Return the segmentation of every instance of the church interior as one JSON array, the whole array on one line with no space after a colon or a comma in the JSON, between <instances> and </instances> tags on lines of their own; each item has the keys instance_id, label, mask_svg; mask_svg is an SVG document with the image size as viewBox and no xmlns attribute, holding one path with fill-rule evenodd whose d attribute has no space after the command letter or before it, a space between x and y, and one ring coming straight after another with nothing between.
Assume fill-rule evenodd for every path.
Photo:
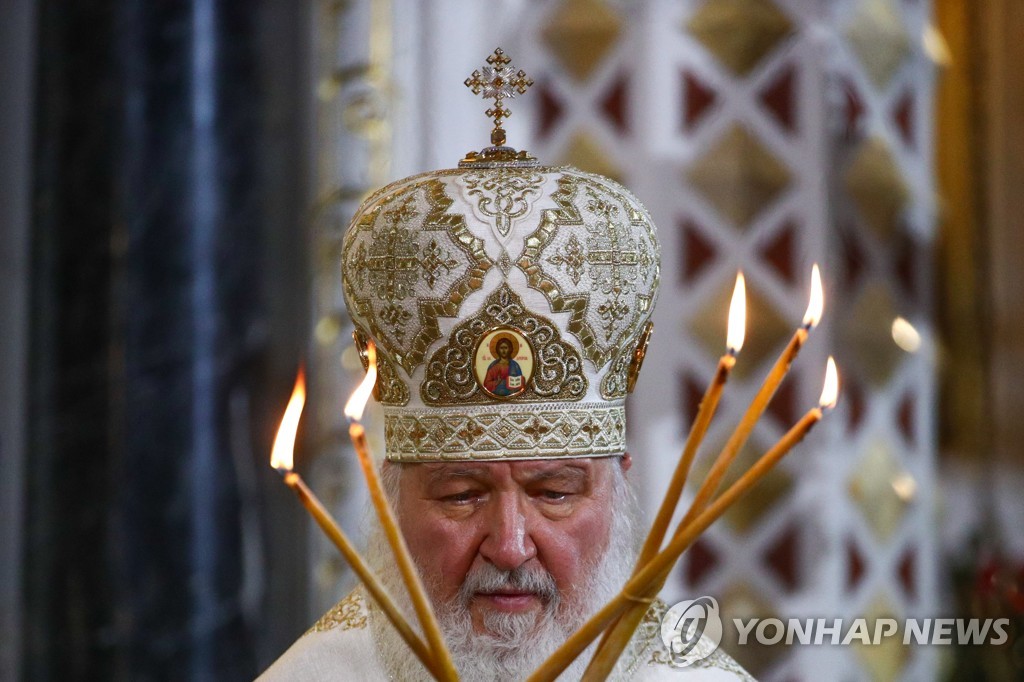
<instances>
[{"instance_id":1,"label":"church interior","mask_svg":"<svg viewBox=\"0 0 1024 682\"><path fill-rule=\"evenodd\" d=\"M272 442L300 366L307 376L309 401L296 446L297 469L353 538L365 532L367 496L341 407L364 375L341 294L341 241L351 217L365 196L396 179L454 165L489 139L485 106L462 82L499 45L534 82L513 104L507 140L549 165L570 165L617 180L639 197L655 221L661 246L661 290L647 359L627 406L633 471L648 520L657 509L722 348L736 271L747 278L747 338L705 444L720 448L803 315L815 262L825 285L825 314L735 462L746 468L817 400L828 355L840 366L840 400L802 444L685 552L661 595L668 602L711 594L728 618L1008 618L1008 641L999 644L802 646L739 644L728 630L722 646L758 680L1022 680L1024 664L1024 424L1013 405L1024 397L1024 5L1019 0L472 0L187 0L183 2L13 0L0 7L0 626L0 680L250 680L260 673L355 583L352 572L268 465ZM384 449L380 407L371 402L365 420L374 452Z\"/></svg>"}]
</instances>

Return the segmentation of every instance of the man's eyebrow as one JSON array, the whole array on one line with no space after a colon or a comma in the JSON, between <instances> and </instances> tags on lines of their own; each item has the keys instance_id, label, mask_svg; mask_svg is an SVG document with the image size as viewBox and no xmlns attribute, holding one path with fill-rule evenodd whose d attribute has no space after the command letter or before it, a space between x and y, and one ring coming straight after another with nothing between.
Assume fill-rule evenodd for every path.
<instances>
[{"instance_id":1,"label":"man's eyebrow","mask_svg":"<svg viewBox=\"0 0 1024 682\"><path fill-rule=\"evenodd\" d=\"M526 477L526 482L532 483L556 479L569 479L573 481L585 481L589 479L590 475L589 469L579 466L565 466L555 468L542 470L531 474Z\"/></svg>"},{"instance_id":2,"label":"man's eyebrow","mask_svg":"<svg viewBox=\"0 0 1024 682\"><path fill-rule=\"evenodd\" d=\"M475 467L471 466L459 467L453 467L449 465L443 466L429 473L426 481L428 485L440 483L456 478L484 478L488 475L485 467Z\"/></svg>"}]
</instances>

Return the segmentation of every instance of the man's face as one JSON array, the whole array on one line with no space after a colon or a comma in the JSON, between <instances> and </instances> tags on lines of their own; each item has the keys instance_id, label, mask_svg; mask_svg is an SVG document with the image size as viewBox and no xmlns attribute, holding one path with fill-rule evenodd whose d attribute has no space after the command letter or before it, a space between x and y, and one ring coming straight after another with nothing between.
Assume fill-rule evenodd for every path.
<instances>
[{"instance_id":1,"label":"man's face","mask_svg":"<svg viewBox=\"0 0 1024 682\"><path fill-rule=\"evenodd\" d=\"M498 355L500 359L505 360L509 359L511 354L511 345L509 342L502 340L497 345L497 349Z\"/></svg>"},{"instance_id":2,"label":"man's face","mask_svg":"<svg viewBox=\"0 0 1024 682\"><path fill-rule=\"evenodd\" d=\"M474 462L406 465L400 479L398 516L412 555L423 572L434 604L443 604L455 599L470 573L490 565L501 571L523 570L550 574L562 599L573 599L573 587L587 585L588 573L598 565L607 545L612 522L613 466L628 467L628 459L613 458L511 462ZM507 585L473 592L469 608L475 632L485 632L484 619L487 615L539 613L546 606L544 597L525 589Z\"/></svg>"}]
</instances>

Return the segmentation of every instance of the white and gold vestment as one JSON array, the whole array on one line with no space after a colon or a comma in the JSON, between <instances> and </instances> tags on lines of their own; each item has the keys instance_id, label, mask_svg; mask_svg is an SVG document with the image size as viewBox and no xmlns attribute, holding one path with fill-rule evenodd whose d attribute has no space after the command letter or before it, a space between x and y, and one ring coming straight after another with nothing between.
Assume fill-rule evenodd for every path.
<instances>
[{"instance_id":1,"label":"white and gold vestment","mask_svg":"<svg viewBox=\"0 0 1024 682\"><path fill-rule=\"evenodd\" d=\"M369 605L359 589L351 593L328 612L259 678L258 682L393 682L397 679L389 670L389 661L381 660L375 642L375 631L389 627L379 610ZM753 679L732 659L719 650L687 667L675 667L660 635L662 617L667 609L663 602L656 601L639 627L610 679L616 681L740 682ZM431 679L424 670L422 680Z\"/></svg>"}]
</instances>

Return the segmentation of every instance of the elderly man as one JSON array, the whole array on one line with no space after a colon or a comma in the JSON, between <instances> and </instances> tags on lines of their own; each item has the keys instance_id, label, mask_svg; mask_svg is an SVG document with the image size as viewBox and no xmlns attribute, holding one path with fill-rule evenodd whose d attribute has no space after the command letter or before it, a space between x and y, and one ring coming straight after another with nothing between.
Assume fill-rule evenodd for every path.
<instances>
[{"instance_id":1,"label":"elderly man","mask_svg":"<svg viewBox=\"0 0 1024 682\"><path fill-rule=\"evenodd\" d=\"M423 576L460 675L463 680L522 680L622 586L631 569L637 540L636 503L626 476L631 462L627 456L534 461L400 464L386 463L382 472L389 495L395 503L404 533ZM426 680L428 675L378 609L357 589L330 611L262 676L260 680ZM659 634L664 605L657 601L615 670L615 679L737 680L750 678L730 659L719 651L687 668L675 668ZM378 532L371 541L370 559L394 595L404 594L386 542ZM589 656L583 655L561 679L579 679Z\"/></svg>"},{"instance_id":2,"label":"elderly man","mask_svg":"<svg viewBox=\"0 0 1024 682\"><path fill-rule=\"evenodd\" d=\"M629 478L624 402L641 369L660 272L658 242L648 213L626 189L611 180L569 167L542 167L530 155L502 146L505 132L496 126L490 148L469 154L455 169L432 172L399 181L369 196L355 215L344 239L342 283L358 346L376 343L378 364L377 398L383 404L386 459L381 475L463 680L522 680L623 586L632 569L638 541L643 535ZM366 595L358 588L327 614L265 673L264 680L419 680L427 673ZM740 679L749 677L725 655L717 652L688 667L676 668L659 632L665 606L656 601L614 670L617 679ZM378 534L370 539L370 559L395 597L405 595L386 544ZM578 679L590 656L584 654L562 679ZM508 80L495 76L490 91L506 89ZM488 62L504 68L508 60L498 51Z\"/></svg>"}]
</instances>

